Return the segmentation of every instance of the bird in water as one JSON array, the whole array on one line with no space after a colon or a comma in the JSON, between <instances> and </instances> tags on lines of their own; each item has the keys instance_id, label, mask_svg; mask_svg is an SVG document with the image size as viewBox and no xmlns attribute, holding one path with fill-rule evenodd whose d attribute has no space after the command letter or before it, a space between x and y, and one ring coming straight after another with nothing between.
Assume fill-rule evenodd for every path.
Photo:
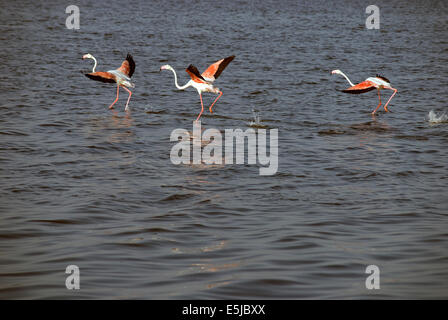
<instances>
[{"instance_id":1,"label":"bird in water","mask_svg":"<svg viewBox=\"0 0 448 320\"><path fill-rule=\"evenodd\" d=\"M99 81L107 83L117 83L117 94L116 98L113 103L109 107L109 109L112 109L114 104L116 103L119 97L119 88L121 87L127 91L128 91L129 95L126 105L125 110L128 110L129 103L132 93L128 88L134 88L135 84L131 83L131 78L135 70L135 63L132 56L128 53L126 58L118 69L106 71L107 72L101 71L96 72L97 62L96 58L92 54L87 54L83 55L82 59L90 59L94 60L94 65L91 73L87 73L84 75L93 80Z\"/></svg>"},{"instance_id":2,"label":"bird in water","mask_svg":"<svg viewBox=\"0 0 448 320\"><path fill-rule=\"evenodd\" d=\"M388 112L387 106L391 100L398 90L392 87L389 80L383 76L377 75L374 77L369 77L364 81L356 85L354 85L346 75L342 71L338 70L333 70L330 74L339 74L345 77L351 86L341 92L355 94L359 94L373 90L376 88L378 90L379 102L377 107L372 113L373 116L381 105L381 101L380 90L385 89L393 90L394 92L387 102L384 106L384 111Z\"/></svg>"},{"instance_id":3,"label":"bird in water","mask_svg":"<svg viewBox=\"0 0 448 320\"><path fill-rule=\"evenodd\" d=\"M203 112L204 108L202 98L202 92L209 92L219 94L209 108L209 110L212 114L212 107L223 94L221 90L213 85L214 82L231 61L233 60L235 56L230 56L220 60L212 64L201 74L198 70L194 65L190 64L186 71L190 76L191 80L187 82L184 86L179 86L177 80L177 76L176 72L172 66L168 65L163 65L159 70L169 70L173 72L175 80L175 85L179 90L183 90L191 86L195 88L200 96L201 106L201 111L196 120L197 123Z\"/></svg>"}]
</instances>

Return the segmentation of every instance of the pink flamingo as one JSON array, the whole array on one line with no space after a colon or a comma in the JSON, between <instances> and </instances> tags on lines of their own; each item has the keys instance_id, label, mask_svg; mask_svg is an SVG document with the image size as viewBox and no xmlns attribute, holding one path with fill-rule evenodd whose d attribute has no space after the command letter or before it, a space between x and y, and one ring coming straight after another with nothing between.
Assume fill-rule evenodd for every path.
<instances>
[{"instance_id":1,"label":"pink flamingo","mask_svg":"<svg viewBox=\"0 0 448 320\"><path fill-rule=\"evenodd\" d=\"M376 89L378 90L379 102L378 106L372 113L373 116L381 105L381 101L380 92L381 89L389 89L395 91L384 106L384 111L388 112L387 106L391 100L398 90L390 86L390 82L388 79L382 76L378 75L375 77L369 77L364 81L356 85L354 85L346 75L342 71L338 70L333 70L330 74L339 74L345 77L348 82L350 83L351 87L341 91L344 92L354 94L358 94L370 91Z\"/></svg>"},{"instance_id":2,"label":"pink flamingo","mask_svg":"<svg viewBox=\"0 0 448 320\"><path fill-rule=\"evenodd\" d=\"M108 83L117 83L117 94L116 98L113 103L109 107L109 109L112 109L114 104L116 103L119 97L119 88L121 87L128 91L129 95L125 109L128 110L128 106L132 93L127 87L135 88L134 84L130 82L135 69L135 63L132 56L128 53L126 58L118 69L112 70L105 72L95 72L97 61L93 55L89 54L85 54L81 59L93 59L95 63L91 73L84 74L89 78L93 80L100 81Z\"/></svg>"},{"instance_id":3,"label":"pink flamingo","mask_svg":"<svg viewBox=\"0 0 448 320\"><path fill-rule=\"evenodd\" d=\"M200 97L201 105L201 111L196 120L197 122L202 115L204 108L202 98L202 92L209 92L219 94L209 108L209 109L212 114L212 107L222 95L222 91L218 88L213 85L213 83L227 66L234 58L236 56L231 56L220 60L212 64L201 74L195 66L190 64L186 71L190 76L191 80L187 82L184 86L179 86L177 80L177 76L176 72L172 66L168 65L163 65L159 70L171 70L174 74L176 87L180 90L183 90L191 86L197 90Z\"/></svg>"}]
</instances>

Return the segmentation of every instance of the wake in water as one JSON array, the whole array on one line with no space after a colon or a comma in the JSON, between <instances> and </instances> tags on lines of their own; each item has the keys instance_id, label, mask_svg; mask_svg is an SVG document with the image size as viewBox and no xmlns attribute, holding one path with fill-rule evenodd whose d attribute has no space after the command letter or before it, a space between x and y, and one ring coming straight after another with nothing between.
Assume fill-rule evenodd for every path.
<instances>
[{"instance_id":1,"label":"wake in water","mask_svg":"<svg viewBox=\"0 0 448 320\"><path fill-rule=\"evenodd\" d=\"M438 117L437 117L436 113L432 110L428 113L429 122L434 123L439 123L448 122L448 115L447 115L444 113Z\"/></svg>"}]
</instances>

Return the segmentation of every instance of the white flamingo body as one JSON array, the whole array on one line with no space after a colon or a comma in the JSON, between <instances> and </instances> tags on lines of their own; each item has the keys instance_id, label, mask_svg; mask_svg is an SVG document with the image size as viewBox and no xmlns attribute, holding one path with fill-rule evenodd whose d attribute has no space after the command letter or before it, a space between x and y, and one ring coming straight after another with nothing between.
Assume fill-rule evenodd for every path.
<instances>
[{"instance_id":1,"label":"white flamingo body","mask_svg":"<svg viewBox=\"0 0 448 320\"><path fill-rule=\"evenodd\" d=\"M210 83L199 83L195 82L192 80L189 81L189 82L191 86L195 88L198 92L200 94L204 93L202 92L218 93L220 92L219 88L218 88L214 86Z\"/></svg>"},{"instance_id":2,"label":"white flamingo body","mask_svg":"<svg viewBox=\"0 0 448 320\"><path fill-rule=\"evenodd\" d=\"M379 89L387 88L391 88L390 85L391 84L387 82L382 79L375 77L370 77L365 80L365 81L369 81L375 84L379 87L382 87Z\"/></svg>"},{"instance_id":3,"label":"white flamingo body","mask_svg":"<svg viewBox=\"0 0 448 320\"><path fill-rule=\"evenodd\" d=\"M135 84L130 82L131 80L132 79L123 73L117 70L110 70L106 72L113 74L116 76L116 81L118 85L134 88L135 86Z\"/></svg>"}]
</instances>

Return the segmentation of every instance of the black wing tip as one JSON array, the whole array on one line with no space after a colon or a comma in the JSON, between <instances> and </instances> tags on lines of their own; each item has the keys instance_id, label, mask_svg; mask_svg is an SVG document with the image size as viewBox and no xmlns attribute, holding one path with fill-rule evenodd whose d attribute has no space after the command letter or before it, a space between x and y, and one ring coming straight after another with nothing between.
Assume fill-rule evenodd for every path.
<instances>
[{"instance_id":1,"label":"black wing tip","mask_svg":"<svg viewBox=\"0 0 448 320\"><path fill-rule=\"evenodd\" d=\"M189 71L195 74L199 71L198 70L194 65L190 64L186 69L186 71Z\"/></svg>"},{"instance_id":2,"label":"black wing tip","mask_svg":"<svg viewBox=\"0 0 448 320\"><path fill-rule=\"evenodd\" d=\"M223 71L235 57L235 55L233 55L223 59L222 63L219 65L218 69L215 73L214 78L217 79Z\"/></svg>"},{"instance_id":3,"label":"black wing tip","mask_svg":"<svg viewBox=\"0 0 448 320\"><path fill-rule=\"evenodd\" d=\"M130 67L129 76L129 77L133 77L132 76L135 70L135 67L136 65L132 55L128 52L126 58L126 59L128 62Z\"/></svg>"},{"instance_id":4,"label":"black wing tip","mask_svg":"<svg viewBox=\"0 0 448 320\"><path fill-rule=\"evenodd\" d=\"M390 83L390 80L383 76L378 74L376 74L376 77L381 79L389 83Z\"/></svg>"},{"instance_id":5,"label":"black wing tip","mask_svg":"<svg viewBox=\"0 0 448 320\"><path fill-rule=\"evenodd\" d=\"M342 92L352 94L361 94L367 92L368 92L375 89L375 87L371 87L364 89L352 90L354 89L350 90L350 89L341 90Z\"/></svg>"},{"instance_id":6,"label":"black wing tip","mask_svg":"<svg viewBox=\"0 0 448 320\"><path fill-rule=\"evenodd\" d=\"M93 75L90 73L85 73L84 75L89 78L93 80L102 82L107 83L114 83L117 82L113 79L109 79L101 77L102 76Z\"/></svg>"},{"instance_id":7,"label":"black wing tip","mask_svg":"<svg viewBox=\"0 0 448 320\"><path fill-rule=\"evenodd\" d=\"M234 55L224 58L222 64L224 65L224 69L233 59L234 61L235 55Z\"/></svg>"},{"instance_id":8,"label":"black wing tip","mask_svg":"<svg viewBox=\"0 0 448 320\"><path fill-rule=\"evenodd\" d=\"M204 79L199 71L196 66L192 65L191 63L186 70L187 71L191 72L193 74L202 80L206 81L208 81Z\"/></svg>"}]
</instances>

